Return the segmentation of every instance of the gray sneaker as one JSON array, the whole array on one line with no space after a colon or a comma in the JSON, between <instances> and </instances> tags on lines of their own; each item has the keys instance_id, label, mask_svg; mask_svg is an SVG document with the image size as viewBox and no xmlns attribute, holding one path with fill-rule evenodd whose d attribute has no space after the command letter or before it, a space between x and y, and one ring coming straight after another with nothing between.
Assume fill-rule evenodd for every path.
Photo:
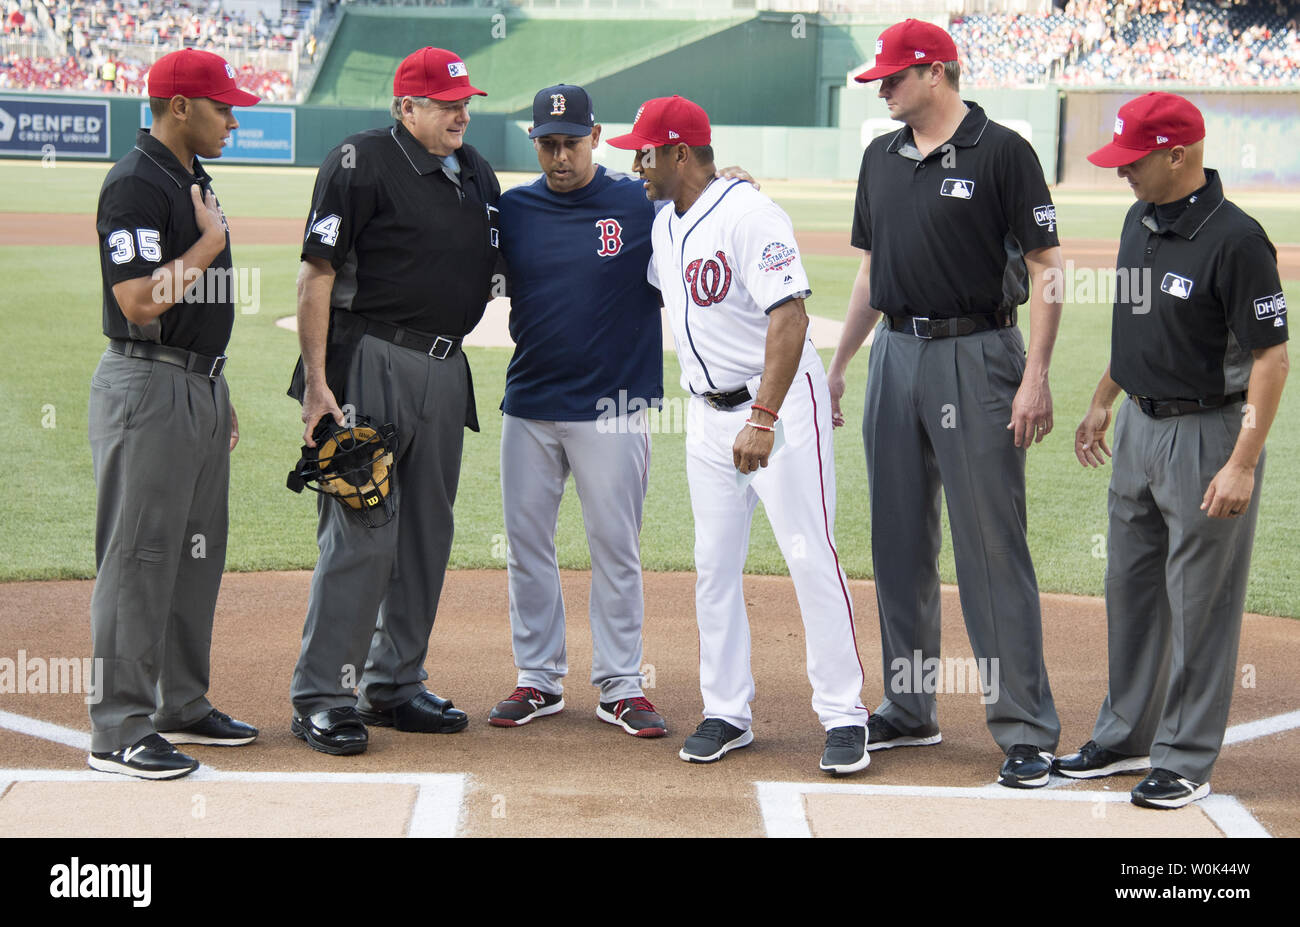
<instances>
[{"instance_id":1,"label":"gray sneaker","mask_svg":"<svg viewBox=\"0 0 1300 927\"><path fill-rule=\"evenodd\" d=\"M829 772L835 776L846 775L868 767L871 758L866 750L867 729L862 726L842 726L830 729L827 733L824 751L820 763L820 769Z\"/></svg>"},{"instance_id":2,"label":"gray sneaker","mask_svg":"<svg viewBox=\"0 0 1300 927\"><path fill-rule=\"evenodd\" d=\"M743 730L717 718L706 718L686 740L683 748L679 753L680 759L694 763L707 763L716 761L729 751L747 746L753 742L752 730Z\"/></svg>"}]
</instances>

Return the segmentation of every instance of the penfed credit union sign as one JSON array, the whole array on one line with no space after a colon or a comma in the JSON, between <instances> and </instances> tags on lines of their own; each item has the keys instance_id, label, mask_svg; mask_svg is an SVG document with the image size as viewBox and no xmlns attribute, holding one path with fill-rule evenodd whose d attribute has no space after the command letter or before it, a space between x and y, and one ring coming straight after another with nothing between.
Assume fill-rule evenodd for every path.
<instances>
[{"instance_id":1,"label":"penfed credit union sign","mask_svg":"<svg viewBox=\"0 0 1300 927\"><path fill-rule=\"evenodd\" d=\"M43 97L20 97L0 96L0 154L39 155L51 154L109 158L110 121L108 101L54 100Z\"/></svg>"}]
</instances>

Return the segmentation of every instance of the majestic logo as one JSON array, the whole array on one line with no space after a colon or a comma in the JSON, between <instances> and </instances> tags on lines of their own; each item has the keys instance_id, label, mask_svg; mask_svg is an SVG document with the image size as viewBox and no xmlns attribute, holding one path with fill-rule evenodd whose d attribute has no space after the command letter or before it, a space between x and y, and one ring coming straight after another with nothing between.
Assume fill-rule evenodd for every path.
<instances>
[{"instance_id":1,"label":"majestic logo","mask_svg":"<svg viewBox=\"0 0 1300 927\"><path fill-rule=\"evenodd\" d=\"M1049 231L1055 231L1056 217L1055 206L1051 204L1034 207L1033 213L1035 222L1038 226L1048 228Z\"/></svg>"},{"instance_id":2,"label":"majestic logo","mask_svg":"<svg viewBox=\"0 0 1300 927\"><path fill-rule=\"evenodd\" d=\"M783 243L774 241L768 244L763 251L758 266L761 271L768 272L779 271L791 265L798 258L798 253L794 248Z\"/></svg>"},{"instance_id":3,"label":"majestic logo","mask_svg":"<svg viewBox=\"0 0 1300 927\"><path fill-rule=\"evenodd\" d=\"M685 279L692 299L696 305L704 308L721 302L727 297L732 277L732 273L724 253L720 250L715 253L716 259L696 259L689 263L685 271Z\"/></svg>"},{"instance_id":4,"label":"majestic logo","mask_svg":"<svg viewBox=\"0 0 1300 927\"><path fill-rule=\"evenodd\" d=\"M1184 300L1189 299L1195 282L1191 279L1172 273L1166 274L1162 280L1161 291Z\"/></svg>"},{"instance_id":5,"label":"majestic logo","mask_svg":"<svg viewBox=\"0 0 1300 927\"><path fill-rule=\"evenodd\" d=\"M942 181L940 192L943 196L965 199L970 200L973 195L974 185L973 181L955 178L950 178Z\"/></svg>"},{"instance_id":6,"label":"majestic logo","mask_svg":"<svg viewBox=\"0 0 1300 927\"><path fill-rule=\"evenodd\" d=\"M451 78L467 77L468 73L465 64L460 61L447 63L448 72Z\"/></svg>"},{"instance_id":7,"label":"majestic logo","mask_svg":"<svg viewBox=\"0 0 1300 927\"><path fill-rule=\"evenodd\" d=\"M234 79L236 75L234 70L232 66L228 63L224 65L226 73L229 78Z\"/></svg>"},{"instance_id":8,"label":"majestic logo","mask_svg":"<svg viewBox=\"0 0 1300 927\"><path fill-rule=\"evenodd\" d=\"M1273 318L1275 327L1281 327L1285 325L1286 303L1284 293L1280 292L1273 295L1254 300L1255 315L1257 320Z\"/></svg>"},{"instance_id":9,"label":"majestic logo","mask_svg":"<svg viewBox=\"0 0 1300 927\"><path fill-rule=\"evenodd\" d=\"M600 244L597 252L601 257L618 255L623 245L621 237L623 229L617 219L610 218L597 220L595 224L597 229Z\"/></svg>"},{"instance_id":10,"label":"majestic logo","mask_svg":"<svg viewBox=\"0 0 1300 927\"><path fill-rule=\"evenodd\" d=\"M550 115L555 116L563 115L566 111L567 101L563 94L556 93L551 95L551 99L552 107Z\"/></svg>"}]
</instances>

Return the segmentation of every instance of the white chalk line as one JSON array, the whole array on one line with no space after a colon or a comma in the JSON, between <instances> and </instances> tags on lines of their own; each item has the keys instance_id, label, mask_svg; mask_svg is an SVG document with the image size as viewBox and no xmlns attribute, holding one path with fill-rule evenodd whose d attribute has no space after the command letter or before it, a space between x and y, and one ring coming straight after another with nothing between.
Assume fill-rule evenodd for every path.
<instances>
[{"instance_id":1,"label":"white chalk line","mask_svg":"<svg viewBox=\"0 0 1300 927\"><path fill-rule=\"evenodd\" d=\"M1127 792L1091 791L1079 790L1011 789L995 784L977 787L916 786L783 782L754 782L766 836L773 838L810 838L812 834L807 820L804 799L807 794L839 794L902 798L950 798L992 801L1054 801L1084 803L1126 803L1131 799ZM1239 801L1232 796L1212 794L1196 803L1228 838L1269 837L1268 833Z\"/></svg>"}]
</instances>

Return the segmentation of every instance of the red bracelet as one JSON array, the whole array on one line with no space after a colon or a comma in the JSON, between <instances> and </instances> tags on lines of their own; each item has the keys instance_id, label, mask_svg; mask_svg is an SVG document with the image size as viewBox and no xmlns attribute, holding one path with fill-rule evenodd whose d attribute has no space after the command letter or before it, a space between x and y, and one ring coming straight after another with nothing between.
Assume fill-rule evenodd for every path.
<instances>
[{"instance_id":1,"label":"red bracelet","mask_svg":"<svg viewBox=\"0 0 1300 927\"><path fill-rule=\"evenodd\" d=\"M751 404L752 409L764 412L772 416L773 420L775 421L779 419L778 414L774 411L756 403Z\"/></svg>"},{"instance_id":2,"label":"red bracelet","mask_svg":"<svg viewBox=\"0 0 1300 927\"><path fill-rule=\"evenodd\" d=\"M753 422L752 419L747 419L745 424L750 427L754 428L757 430L768 432L774 432L774 427L763 425Z\"/></svg>"}]
</instances>

